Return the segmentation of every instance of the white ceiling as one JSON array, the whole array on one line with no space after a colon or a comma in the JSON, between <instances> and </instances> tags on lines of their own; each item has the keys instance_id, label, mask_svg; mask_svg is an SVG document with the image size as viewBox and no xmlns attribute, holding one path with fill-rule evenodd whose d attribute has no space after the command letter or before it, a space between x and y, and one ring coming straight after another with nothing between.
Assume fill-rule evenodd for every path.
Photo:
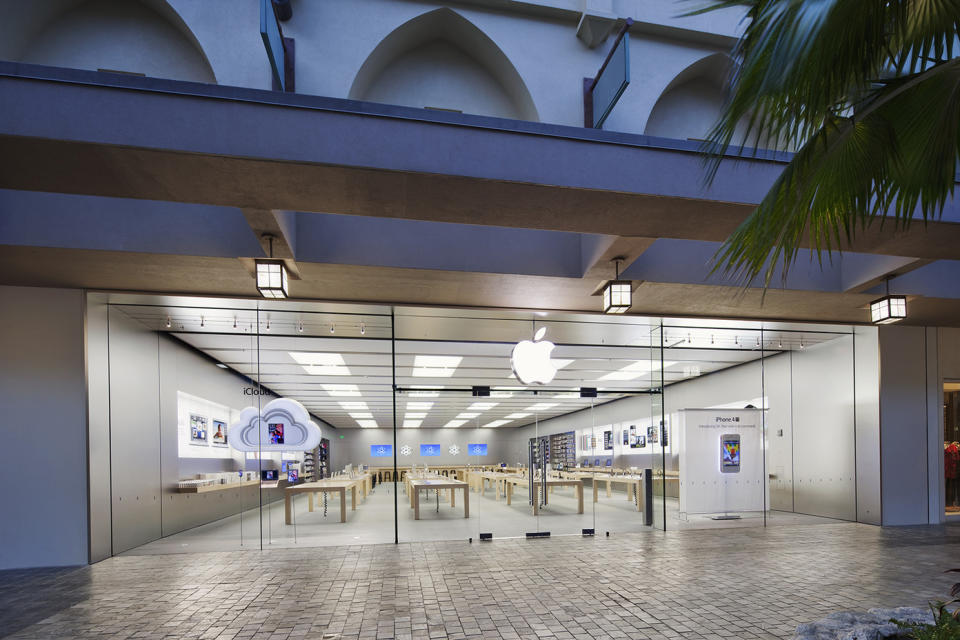
<instances>
[{"instance_id":1,"label":"white ceiling","mask_svg":"<svg viewBox=\"0 0 960 640\"><path fill-rule=\"evenodd\" d=\"M734 366L782 350L805 348L849 332L847 327L779 325L700 320L664 320L631 316L613 318L601 315L400 308L395 310L396 386L404 391L396 395L397 425L426 428L443 427L458 419L460 428L481 427L496 421L496 426L516 427L660 387L659 362L664 362L663 383L667 385ZM392 427L394 404L390 316L375 308L342 308L329 303L318 309L301 304L289 311L250 309L246 300L232 308L224 299L210 306L194 306L189 298L179 298L174 305L137 303L115 307L154 330L168 333L278 394L300 400L313 414L338 428ZM524 387L512 376L510 353L517 340L529 339L539 327L547 327L546 338L556 343L552 359L570 361L547 387ZM462 357L449 377L415 376L414 362L417 355ZM291 353L306 353L334 364L319 368L299 364ZM491 386L493 397L471 397L472 386ZM580 387L596 387L602 392L597 398L579 398ZM626 380L627 374L608 375L631 366L643 374ZM413 391L417 387L443 387L443 391ZM492 405L477 409L475 402Z\"/></svg>"}]
</instances>

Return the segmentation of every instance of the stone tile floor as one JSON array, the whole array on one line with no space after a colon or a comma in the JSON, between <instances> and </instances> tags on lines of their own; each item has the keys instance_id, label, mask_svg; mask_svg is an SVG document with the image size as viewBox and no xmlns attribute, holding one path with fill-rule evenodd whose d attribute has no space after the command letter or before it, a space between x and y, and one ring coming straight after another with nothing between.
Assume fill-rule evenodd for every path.
<instances>
[{"instance_id":1,"label":"stone tile floor","mask_svg":"<svg viewBox=\"0 0 960 640\"><path fill-rule=\"evenodd\" d=\"M0 572L0 635L15 638L267 638L271 639L372 638L790 638L796 625L838 610L863 610L875 606L919 605L944 594L952 579L940 571L960 564L960 526L885 529L863 525L843 523L796 527L639 533L596 538L562 537L538 540L504 539L486 543L438 542L175 555L118 557L81 569Z\"/></svg>"}]
</instances>

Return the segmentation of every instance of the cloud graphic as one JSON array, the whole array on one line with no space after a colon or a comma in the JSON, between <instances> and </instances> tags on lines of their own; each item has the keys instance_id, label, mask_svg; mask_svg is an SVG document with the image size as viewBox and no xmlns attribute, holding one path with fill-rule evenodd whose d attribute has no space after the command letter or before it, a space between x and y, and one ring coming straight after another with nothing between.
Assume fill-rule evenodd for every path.
<instances>
[{"instance_id":1,"label":"cloud graphic","mask_svg":"<svg viewBox=\"0 0 960 640\"><path fill-rule=\"evenodd\" d=\"M321 431L319 426L310 420L309 413L303 405L295 400L287 398L278 398L265 405L261 412L255 407L247 407L241 411L238 421L231 427L229 443L232 448L238 451L248 452L307 451L320 445Z\"/></svg>"}]
</instances>

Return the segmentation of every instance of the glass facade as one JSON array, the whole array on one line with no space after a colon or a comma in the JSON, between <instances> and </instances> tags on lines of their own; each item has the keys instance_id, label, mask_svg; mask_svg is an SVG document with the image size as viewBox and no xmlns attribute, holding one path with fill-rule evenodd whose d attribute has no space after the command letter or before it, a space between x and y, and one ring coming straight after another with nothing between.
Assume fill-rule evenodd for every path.
<instances>
[{"instance_id":1,"label":"glass facade","mask_svg":"<svg viewBox=\"0 0 960 640\"><path fill-rule=\"evenodd\" d=\"M108 308L111 517L113 553L162 553L437 540L622 533L693 528L762 526L856 519L854 456L854 337L851 327L547 312L474 310L283 301L113 295Z\"/></svg>"}]
</instances>

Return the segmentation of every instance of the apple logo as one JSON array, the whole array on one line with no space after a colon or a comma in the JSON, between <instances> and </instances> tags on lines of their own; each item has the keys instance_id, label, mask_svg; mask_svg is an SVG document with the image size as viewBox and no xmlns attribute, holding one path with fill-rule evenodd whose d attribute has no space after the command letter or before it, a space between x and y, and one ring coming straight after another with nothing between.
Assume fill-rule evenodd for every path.
<instances>
[{"instance_id":1,"label":"apple logo","mask_svg":"<svg viewBox=\"0 0 960 640\"><path fill-rule=\"evenodd\" d=\"M513 349L511 357L513 371L518 380L525 384L547 384L552 381L558 369L551 362L550 355L555 346L551 341L542 340L547 327L543 327L536 332L534 341L525 340L517 343Z\"/></svg>"}]
</instances>

